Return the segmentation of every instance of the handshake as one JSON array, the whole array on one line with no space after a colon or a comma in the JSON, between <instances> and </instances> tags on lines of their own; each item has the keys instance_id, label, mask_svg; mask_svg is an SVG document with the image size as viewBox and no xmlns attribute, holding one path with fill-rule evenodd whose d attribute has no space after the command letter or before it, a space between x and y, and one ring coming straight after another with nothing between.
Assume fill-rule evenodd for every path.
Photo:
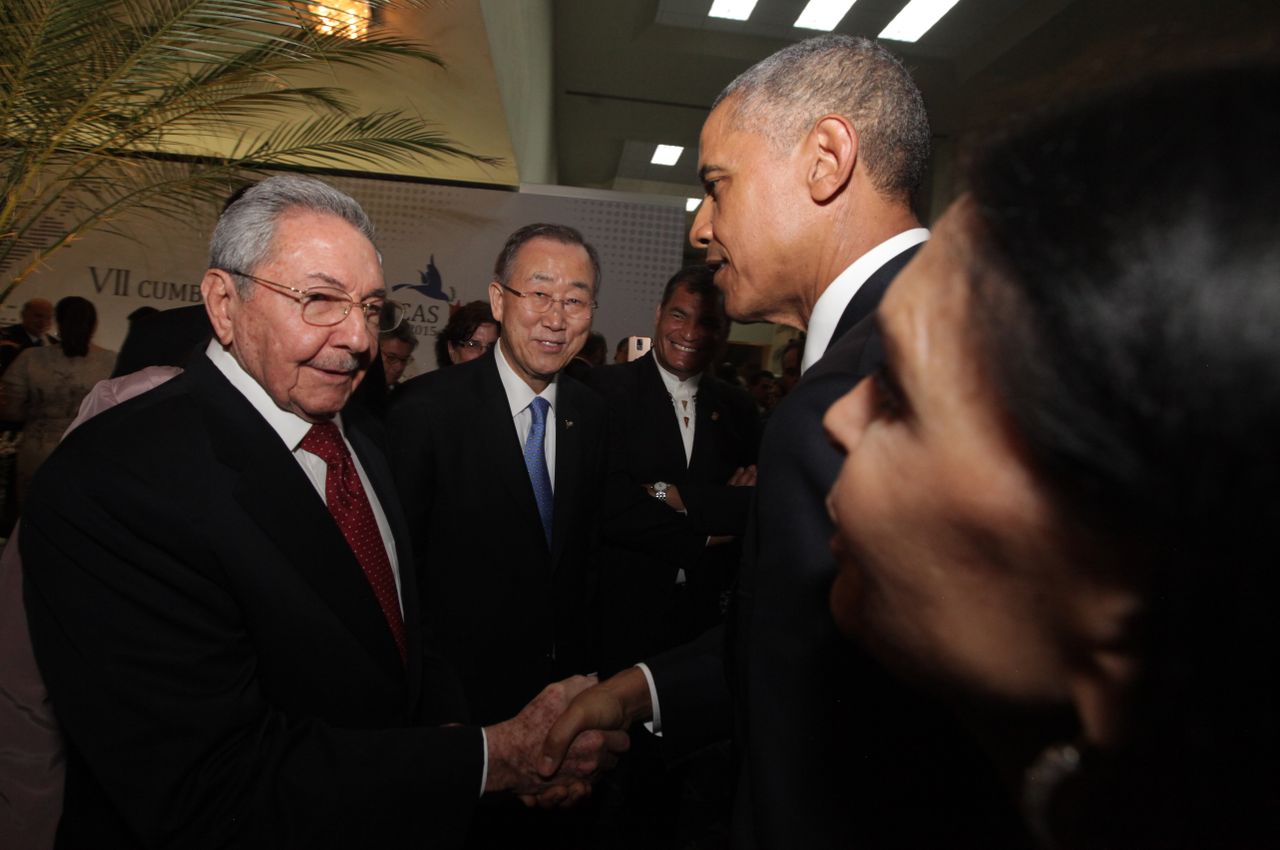
<instances>
[{"instance_id":1,"label":"handshake","mask_svg":"<svg viewBox=\"0 0 1280 850\"><path fill-rule=\"evenodd\" d=\"M647 681L639 668L630 668L599 684L594 677L577 676L549 685L512 719L485 728L488 751L488 769L485 792L512 791L528 806L552 807L571 805L588 795L597 776L614 766L630 744L626 729L637 720L647 719L651 711Z\"/></svg>"}]
</instances>

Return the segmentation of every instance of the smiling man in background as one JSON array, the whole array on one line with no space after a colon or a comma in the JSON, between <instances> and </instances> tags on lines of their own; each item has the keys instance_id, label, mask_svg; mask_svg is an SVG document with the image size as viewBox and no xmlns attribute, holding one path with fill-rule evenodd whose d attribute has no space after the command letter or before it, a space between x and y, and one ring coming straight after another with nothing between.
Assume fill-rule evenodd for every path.
<instances>
[{"instance_id":1,"label":"smiling man in background","mask_svg":"<svg viewBox=\"0 0 1280 850\"><path fill-rule=\"evenodd\" d=\"M563 671L594 671L591 555L606 476L606 422L602 400L586 387L560 372L582 347L590 331L601 274L596 252L573 227L533 223L511 234L498 256L489 292L493 317L502 325L498 344L479 358L415 377L398 389L388 420L396 478L413 540L425 608L440 650L458 671L472 720L509 716ZM469 847L505 847L548 830L576 828L576 818L565 825L541 812L526 812L515 799L490 803L475 823Z\"/></svg>"}]
</instances>

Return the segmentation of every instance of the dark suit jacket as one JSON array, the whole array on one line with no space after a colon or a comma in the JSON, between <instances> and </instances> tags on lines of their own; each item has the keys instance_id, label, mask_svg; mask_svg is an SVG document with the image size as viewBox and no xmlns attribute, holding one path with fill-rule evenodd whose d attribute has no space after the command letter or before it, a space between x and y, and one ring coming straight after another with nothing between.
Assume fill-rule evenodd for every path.
<instances>
[{"instance_id":1,"label":"dark suit jacket","mask_svg":"<svg viewBox=\"0 0 1280 850\"><path fill-rule=\"evenodd\" d=\"M344 419L349 440L369 476L395 534L410 650L405 671L371 588L323 502L275 432L205 356L181 376L92 420L69 437L36 475L23 524L26 600L35 652L69 743L66 803L58 841L62 847L339 847L456 844L478 795L482 765L480 733L475 728L432 728L459 715L456 682L425 654L407 531L372 422Z\"/></svg>"},{"instance_id":2,"label":"dark suit jacket","mask_svg":"<svg viewBox=\"0 0 1280 850\"><path fill-rule=\"evenodd\" d=\"M746 528L748 509L755 488L728 486L726 482L736 469L756 463L760 424L753 402L745 392L706 373L699 382L692 454L687 463L682 436L652 351L636 361L597 368L588 377L588 383L606 398L611 418L611 449L636 494L641 484L662 480L677 485L688 510L687 518L667 508L666 520L687 526L700 543L712 535L742 536ZM718 621L719 596L736 570L740 543L697 548L697 558L689 562L681 551L645 552L645 540L610 539L609 550L602 557L601 617L606 657L602 665L607 671L683 641ZM687 585L677 592L675 581L678 568L686 569Z\"/></svg>"},{"instance_id":3,"label":"dark suit jacket","mask_svg":"<svg viewBox=\"0 0 1280 850\"><path fill-rule=\"evenodd\" d=\"M594 671L593 647L594 579L591 557L607 471L606 422L603 401L592 391L563 374L559 379L555 409L556 457L553 532L549 549L493 352L477 360L430 372L408 381L395 393L387 422L397 483L411 531L428 620L445 654L457 666L474 722L489 723L511 717L548 683L568 675Z\"/></svg>"},{"instance_id":4,"label":"dark suit jacket","mask_svg":"<svg viewBox=\"0 0 1280 850\"><path fill-rule=\"evenodd\" d=\"M148 366L161 365L182 367L195 356L200 355L212 335L212 329L205 306L201 303L166 310L137 319L131 324L118 354L112 377L117 377L137 371Z\"/></svg>"},{"instance_id":5,"label":"dark suit jacket","mask_svg":"<svg viewBox=\"0 0 1280 850\"><path fill-rule=\"evenodd\" d=\"M768 848L1002 846L1016 817L1003 804L994 772L944 710L906 690L838 633L827 604L836 568L828 544L834 530L823 503L843 460L825 437L820 421L828 407L880 364L883 352L872 314L891 281L915 252L913 248L885 264L864 283L843 313L829 349L775 409L765 429L760 455L757 497L727 639L728 676L713 674L718 647L726 638L713 634L651 662L660 700L664 733L677 746L722 733L730 715L741 764L734 814L735 846Z\"/></svg>"}]
</instances>

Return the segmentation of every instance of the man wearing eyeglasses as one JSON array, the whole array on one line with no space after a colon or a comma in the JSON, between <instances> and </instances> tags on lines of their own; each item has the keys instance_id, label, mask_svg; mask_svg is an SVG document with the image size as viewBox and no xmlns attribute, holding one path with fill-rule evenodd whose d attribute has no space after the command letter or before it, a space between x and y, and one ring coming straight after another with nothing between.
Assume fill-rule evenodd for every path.
<instances>
[{"instance_id":1,"label":"man wearing eyeglasses","mask_svg":"<svg viewBox=\"0 0 1280 850\"><path fill-rule=\"evenodd\" d=\"M507 716L555 678L593 670L589 564L606 468L605 417L602 399L561 371L580 350L590 331L601 274L596 252L573 227L535 223L512 233L498 256L488 294L493 316L502 325L498 344L482 357L417 377L398 390L387 421L397 482L412 533L429 621L440 636L443 653L456 666L474 720ZM503 846L547 825L543 817L524 825L523 810L512 805L476 818L471 846Z\"/></svg>"},{"instance_id":2,"label":"man wearing eyeglasses","mask_svg":"<svg viewBox=\"0 0 1280 850\"><path fill-rule=\"evenodd\" d=\"M556 789L531 778L538 732L587 679L550 687L513 720L485 727L451 725L466 720L455 679L428 647L408 534L373 420L344 406L376 354L377 332L397 326L402 310L388 302L369 219L352 199L311 178L281 175L258 183L222 212L201 289L215 337L181 376L92 420L55 452L34 482L21 540L32 642L68 744L66 801L58 839L64 846L456 846L482 791L575 796L602 755L585 746L578 767Z\"/></svg>"}]
</instances>

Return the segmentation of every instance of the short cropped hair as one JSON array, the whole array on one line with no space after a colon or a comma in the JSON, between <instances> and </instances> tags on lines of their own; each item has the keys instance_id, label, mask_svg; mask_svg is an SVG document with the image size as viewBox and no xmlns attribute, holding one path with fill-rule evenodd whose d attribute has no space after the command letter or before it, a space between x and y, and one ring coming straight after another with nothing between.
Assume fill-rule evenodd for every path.
<instances>
[{"instance_id":1,"label":"short cropped hair","mask_svg":"<svg viewBox=\"0 0 1280 850\"><path fill-rule=\"evenodd\" d=\"M548 239L565 244L581 246L588 255L593 275L593 294L598 295L601 283L601 268L598 255L593 246L586 242L581 233L575 228L565 225L546 223L534 223L520 228L511 235L503 247L495 263L494 279L505 287L510 285L512 269L517 254L524 245L536 238Z\"/></svg>"},{"instance_id":2,"label":"short cropped hair","mask_svg":"<svg viewBox=\"0 0 1280 850\"><path fill-rule=\"evenodd\" d=\"M825 114L838 114L847 118L858 132L859 154L876 189L886 196L909 196L920 185L930 152L930 128L921 93L902 63L883 46L867 38L830 34L808 39L777 52L748 69L729 84L716 99L713 108L734 97L732 126L767 136L778 150L789 148Z\"/></svg>"},{"instance_id":3,"label":"short cropped hair","mask_svg":"<svg viewBox=\"0 0 1280 850\"><path fill-rule=\"evenodd\" d=\"M274 238L280 218L286 213L297 210L333 215L349 223L373 243L374 226L358 202L344 193L316 179L299 175L275 175L248 187L227 205L220 216L211 239L209 267L251 273L270 258L274 249ZM250 280L237 277L237 288L241 298L248 301L254 288Z\"/></svg>"},{"instance_id":4,"label":"short cropped hair","mask_svg":"<svg viewBox=\"0 0 1280 850\"><path fill-rule=\"evenodd\" d=\"M660 306L665 306L672 298L678 287L685 287L694 294L707 298L714 299L717 303L721 303L723 297L720 291L714 284L714 270L705 264L697 264L682 268L669 279L664 288Z\"/></svg>"}]
</instances>

